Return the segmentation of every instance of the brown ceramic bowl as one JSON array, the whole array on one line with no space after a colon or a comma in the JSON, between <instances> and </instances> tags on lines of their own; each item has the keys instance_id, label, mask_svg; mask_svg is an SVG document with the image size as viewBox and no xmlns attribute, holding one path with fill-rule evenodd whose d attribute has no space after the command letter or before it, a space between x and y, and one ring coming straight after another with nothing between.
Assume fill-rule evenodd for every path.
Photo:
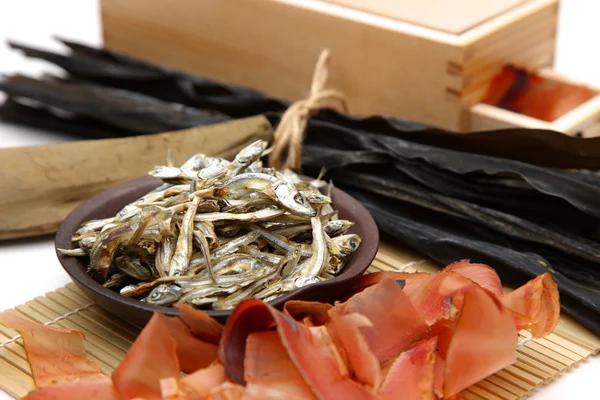
<instances>
[{"instance_id":1,"label":"brown ceramic bowl","mask_svg":"<svg viewBox=\"0 0 600 400\"><path fill-rule=\"evenodd\" d=\"M269 303L280 309L286 301L290 299L329 302L341 297L360 277L370 265L378 250L379 236L377 227L369 212L356 200L341 190L334 188L332 192L333 207L338 210L340 218L354 221L355 225L349 232L359 234L362 239L361 245L340 274L333 279L301 288L281 296ZM105 288L86 273L88 258L66 256L57 251L58 259L75 284L101 308L129 322L143 327L155 311L170 315L178 315L178 310L170 307L156 306L123 296L116 292ZM163 182L153 177L143 177L117 186L96 195L82 204L69 214L58 230L55 239L55 247L69 249L75 248L70 238L83 222L93 219L107 218L113 216L126 205L159 186ZM223 323L232 310L207 311L207 314Z\"/></svg>"}]
</instances>

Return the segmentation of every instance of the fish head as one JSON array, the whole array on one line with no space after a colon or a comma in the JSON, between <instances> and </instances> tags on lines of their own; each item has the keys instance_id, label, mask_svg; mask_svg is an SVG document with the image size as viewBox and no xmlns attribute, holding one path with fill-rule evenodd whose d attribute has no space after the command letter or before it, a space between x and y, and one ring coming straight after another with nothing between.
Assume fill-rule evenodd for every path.
<instances>
[{"instance_id":1,"label":"fish head","mask_svg":"<svg viewBox=\"0 0 600 400\"><path fill-rule=\"evenodd\" d=\"M354 253L358 248L360 246L361 240L360 236L353 234L344 235L334 239L338 239L338 244L342 252L347 255Z\"/></svg>"},{"instance_id":2,"label":"fish head","mask_svg":"<svg viewBox=\"0 0 600 400\"><path fill-rule=\"evenodd\" d=\"M297 288L301 288L310 285L321 282L321 278L315 275L305 275L298 277L295 281L295 285Z\"/></svg>"},{"instance_id":3,"label":"fish head","mask_svg":"<svg viewBox=\"0 0 600 400\"><path fill-rule=\"evenodd\" d=\"M225 174L230 164L227 160L217 159L218 160L205 167L198 172L197 177L202 180L214 179Z\"/></svg>"},{"instance_id":4,"label":"fish head","mask_svg":"<svg viewBox=\"0 0 600 400\"><path fill-rule=\"evenodd\" d=\"M115 259L115 263L121 271L130 276L136 279L143 280L149 280L152 274L148 268L141 264L139 258L131 258L122 256Z\"/></svg>"},{"instance_id":5,"label":"fish head","mask_svg":"<svg viewBox=\"0 0 600 400\"><path fill-rule=\"evenodd\" d=\"M330 256L326 271L332 275L336 275L344 268L345 264L343 260L336 256Z\"/></svg>"},{"instance_id":6,"label":"fish head","mask_svg":"<svg viewBox=\"0 0 600 400\"><path fill-rule=\"evenodd\" d=\"M96 242L97 236L88 236L81 238L79 241L79 246L82 248L87 249L91 249L91 248Z\"/></svg>"},{"instance_id":7,"label":"fish head","mask_svg":"<svg viewBox=\"0 0 600 400\"><path fill-rule=\"evenodd\" d=\"M161 179L170 179L178 177L182 175L182 171L179 168L167 166L156 166L152 171L148 172L148 175Z\"/></svg>"},{"instance_id":8,"label":"fish head","mask_svg":"<svg viewBox=\"0 0 600 400\"><path fill-rule=\"evenodd\" d=\"M235 157L235 161L237 164L246 166L250 164L261 156L268 146L268 142L265 140L258 140L243 148Z\"/></svg>"},{"instance_id":9,"label":"fish head","mask_svg":"<svg viewBox=\"0 0 600 400\"><path fill-rule=\"evenodd\" d=\"M296 214L308 217L313 217L317 215L317 212L303 195L290 184L282 182L274 188L276 197L280 204L293 213Z\"/></svg>"},{"instance_id":10,"label":"fish head","mask_svg":"<svg viewBox=\"0 0 600 400\"><path fill-rule=\"evenodd\" d=\"M146 299L146 303L157 305L166 305L171 304L175 302L181 297L182 293L182 289L180 286L173 284L160 284L152 290Z\"/></svg>"},{"instance_id":11,"label":"fish head","mask_svg":"<svg viewBox=\"0 0 600 400\"><path fill-rule=\"evenodd\" d=\"M205 163L206 155L201 153L200 153L193 156L186 161L180 168L183 172L188 173L196 172L203 168Z\"/></svg>"},{"instance_id":12,"label":"fish head","mask_svg":"<svg viewBox=\"0 0 600 400\"><path fill-rule=\"evenodd\" d=\"M354 226L354 222L346 220L333 220L326 223L325 230L328 235L333 236L343 232L345 232L349 229Z\"/></svg>"},{"instance_id":13,"label":"fish head","mask_svg":"<svg viewBox=\"0 0 600 400\"><path fill-rule=\"evenodd\" d=\"M300 191L301 195L311 204L320 205L330 204L331 200L328 196L310 191Z\"/></svg>"},{"instance_id":14,"label":"fish head","mask_svg":"<svg viewBox=\"0 0 600 400\"><path fill-rule=\"evenodd\" d=\"M129 220L139 216L142 212L142 208L140 207L136 204L129 204L119 211L116 215L115 221L120 221L118 222Z\"/></svg>"}]
</instances>

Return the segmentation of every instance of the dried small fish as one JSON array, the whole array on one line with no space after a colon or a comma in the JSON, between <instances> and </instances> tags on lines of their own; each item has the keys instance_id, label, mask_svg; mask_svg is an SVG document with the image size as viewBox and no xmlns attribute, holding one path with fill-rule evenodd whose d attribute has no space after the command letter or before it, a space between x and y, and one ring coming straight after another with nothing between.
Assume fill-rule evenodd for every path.
<instances>
[{"instance_id":1,"label":"dried small fish","mask_svg":"<svg viewBox=\"0 0 600 400\"><path fill-rule=\"evenodd\" d=\"M113 261L113 257L115 252L120 245L128 241L135 231L135 230L141 223L139 222L134 224L125 223L108 229L100 233L94 245L89 252L90 260L89 269L97 274L101 281L104 281L108 278L109 270Z\"/></svg>"},{"instance_id":2,"label":"dried small fish","mask_svg":"<svg viewBox=\"0 0 600 400\"><path fill-rule=\"evenodd\" d=\"M151 280L153 274L148 268L141 264L139 258L133 258L125 256L120 256L115 259L115 263L118 269L122 272L131 277L142 281L146 281Z\"/></svg>"},{"instance_id":3,"label":"dried small fish","mask_svg":"<svg viewBox=\"0 0 600 400\"><path fill-rule=\"evenodd\" d=\"M187 211L182 222L181 227L174 254L171 260L169 270L169 275L183 275L188 267L192 253L192 238L194 218L200 199L199 197L195 197ZM209 264L207 268L211 268Z\"/></svg>"},{"instance_id":4,"label":"dried small fish","mask_svg":"<svg viewBox=\"0 0 600 400\"><path fill-rule=\"evenodd\" d=\"M348 230L354 226L353 222L346 220L332 220L327 222L324 228L325 232L328 236L335 236L345 234Z\"/></svg>"},{"instance_id":5,"label":"dried small fish","mask_svg":"<svg viewBox=\"0 0 600 400\"><path fill-rule=\"evenodd\" d=\"M297 248L300 248L303 256L308 257L312 256L313 251L308 245L304 244L299 245L288 241L285 237L276 235L256 225L251 225L251 229L253 230L267 241L273 246L282 250L287 253L292 251Z\"/></svg>"},{"instance_id":6,"label":"dried small fish","mask_svg":"<svg viewBox=\"0 0 600 400\"><path fill-rule=\"evenodd\" d=\"M160 259L161 263L156 262L156 267L158 271L161 276L167 276L169 275L171 260L174 254L175 250L175 239L172 237L166 237L163 241L160 250Z\"/></svg>"},{"instance_id":7,"label":"dried small fish","mask_svg":"<svg viewBox=\"0 0 600 400\"><path fill-rule=\"evenodd\" d=\"M210 253L210 259L217 259L234 253L238 251L241 246L244 246L254 241L258 238L259 234L255 232L250 232L245 235L236 238L224 244L216 249ZM206 266L206 262L203 255L192 257L190 264L190 272L197 273L198 270Z\"/></svg>"},{"instance_id":8,"label":"dried small fish","mask_svg":"<svg viewBox=\"0 0 600 400\"><path fill-rule=\"evenodd\" d=\"M254 293L258 292L263 285L277 273L272 274L262 278L242 290L238 291L231 295L212 304L214 309L230 309L235 307L240 302L246 298L251 297Z\"/></svg>"},{"instance_id":9,"label":"dried small fish","mask_svg":"<svg viewBox=\"0 0 600 400\"><path fill-rule=\"evenodd\" d=\"M260 299L265 299L291 291L297 289L295 282L291 279L284 279L256 293L253 297Z\"/></svg>"},{"instance_id":10,"label":"dried small fish","mask_svg":"<svg viewBox=\"0 0 600 400\"><path fill-rule=\"evenodd\" d=\"M128 275L124 273L119 272L114 274L102 285L106 288L111 288L125 285L128 280L129 280L129 276Z\"/></svg>"},{"instance_id":11,"label":"dried small fish","mask_svg":"<svg viewBox=\"0 0 600 400\"><path fill-rule=\"evenodd\" d=\"M312 191L300 191L301 196L303 196L309 204L314 205L322 205L329 204L331 203L331 199L327 196L319 193L316 193Z\"/></svg>"},{"instance_id":12,"label":"dried small fish","mask_svg":"<svg viewBox=\"0 0 600 400\"><path fill-rule=\"evenodd\" d=\"M334 239L328 238L327 241L327 246L329 253L338 257L344 257L354 253L358 248L360 246L361 240L359 236L355 234L349 234L332 238Z\"/></svg>"},{"instance_id":13,"label":"dried small fish","mask_svg":"<svg viewBox=\"0 0 600 400\"><path fill-rule=\"evenodd\" d=\"M88 254L89 253L82 248L70 249L63 249L59 248L56 250L60 251L63 255L74 256L74 257L81 256L87 256Z\"/></svg>"},{"instance_id":14,"label":"dried small fish","mask_svg":"<svg viewBox=\"0 0 600 400\"><path fill-rule=\"evenodd\" d=\"M221 212L201 214L195 216L195 221L203 221L218 222L225 221L248 222L258 222L276 217L284 214L284 210L277 208L265 208L254 212L238 214Z\"/></svg>"},{"instance_id":15,"label":"dried small fish","mask_svg":"<svg viewBox=\"0 0 600 400\"><path fill-rule=\"evenodd\" d=\"M210 246L206 237L202 232L198 231L199 234L194 233L194 239L199 245L201 253L203 257L204 262L204 266L208 272L211 280L213 284L216 284L211 260L210 251ZM206 227L200 224L204 228Z\"/></svg>"},{"instance_id":16,"label":"dried small fish","mask_svg":"<svg viewBox=\"0 0 600 400\"><path fill-rule=\"evenodd\" d=\"M279 265L284 258L285 257L280 255L271 253L263 252L252 246L243 246L239 248L242 253L247 254L254 259L270 265Z\"/></svg>"},{"instance_id":17,"label":"dried small fish","mask_svg":"<svg viewBox=\"0 0 600 400\"><path fill-rule=\"evenodd\" d=\"M185 182L190 181L190 177L184 172L180 169L175 167L163 166L159 166L153 170L148 173L150 175L160 179L167 183L180 184Z\"/></svg>"},{"instance_id":18,"label":"dried small fish","mask_svg":"<svg viewBox=\"0 0 600 400\"><path fill-rule=\"evenodd\" d=\"M260 191L275 200L292 213L302 216L311 217L316 215L316 211L293 185L287 182L278 179L273 176L263 173L247 173L233 177L226 185L233 191L243 191L247 190Z\"/></svg>"},{"instance_id":19,"label":"dried small fish","mask_svg":"<svg viewBox=\"0 0 600 400\"><path fill-rule=\"evenodd\" d=\"M229 205L223 208L223 212L234 213L245 213L256 207L266 207L271 206L275 204L271 198L265 197L260 197L255 199L233 200L229 200Z\"/></svg>"},{"instance_id":20,"label":"dried small fish","mask_svg":"<svg viewBox=\"0 0 600 400\"><path fill-rule=\"evenodd\" d=\"M194 237L200 235L204 236L207 242L210 249L213 249L218 246L219 242L217 235L215 232L214 226L211 222L205 221L200 222L196 222L194 225Z\"/></svg>"},{"instance_id":21,"label":"dried small fish","mask_svg":"<svg viewBox=\"0 0 600 400\"><path fill-rule=\"evenodd\" d=\"M326 265L328 254L328 248L326 240L326 236L322 224L321 219L318 217L311 218L311 223L313 230L313 238L312 247L313 253L305 270L301 272L302 275L306 275L314 277L318 277L324 269Z\"/></svg>"},{"instance_id":22,"label":"dried small fish","mask_svg":"<svg viewBox=\"0 0 600 400\"><path fill-rule=\"evenodd\" d=\"M86 236L81 238L78 243L81 249L85 250L86 254L90 252L89 251L93 246L96 241L97 237L92 235L88 236Z\"/></svg>"},{"instance_id":23,"label":"dried small fish","mask_svg":"<svg viewBox=\"0 0 600 400\"><path fill-rule=\"evenodd\" d=\"M227 160L221 159L216 159L215 161L207 165L201 170L198 172L193 185L193 190L197 190L201 189L218 179L226 175L229 169L230 164Z\"/></svg>"},{"instance_id":24,"label":"dried small fish","mask_svg":"<svg viewBox=\"0 0 600 400\"><path fill-rule=\"evenodd\" d=\"M257 141L244 148L232 161L196 154L179 167L169 165L156 167L148 174L162 180L163 184L127 205L112 218L84 222L73 237L74 249L59 250L67 256L90 256L89 273L104 286L127 296L155 305L170 306L176 303L188 303L201 308L230 309L247 297L270 299L301 287L334 278L343 268L347 257L360 246L360 237L347 233L353 222L338 219L330 198L319 191L326 184L319 179L309 182L302 181L293 171L278 171L263 167L260 158L268 153L267 142Z\"/></svg>"},{"instance_id":25,"label":"dried small fish","mask_svg":"<svg viewBox=\"0 0 600 400\"><path fill-rule=\"evenodd\" d=\"M106 224L111 223L115 220L115 217L111 217L111 218L95 220L91 220L82 225L75 233L73 237L73 241L81 240L81 238L88 234L92 234L102 229Z\"/></svg>"},{"instance_id":26,"label":"dried small fish","mask_svg":"<svg viewBox=\"0 0 600 400\"><path fill-rule=\"evenodd\" d=\"M258 140L240 151L236 156L232 164L234 168L230 176L234 176L242 172L253 163L259 159L265 152L268 146L268 142L264 140Z\"/></svg>"},{"instance_id":27,"label":"dried small fish","mask_svg":"<svg viewBox=\"0 0 600 400\"><path fill-rule=\"evenodd\" d=\"M152 290L150 295L144 300L150 304L161 305L166 305L171 304L175 302L181 297L182 291L181 287L176 284L162 284L157 286Z\"/></svg>"}]
</instances>

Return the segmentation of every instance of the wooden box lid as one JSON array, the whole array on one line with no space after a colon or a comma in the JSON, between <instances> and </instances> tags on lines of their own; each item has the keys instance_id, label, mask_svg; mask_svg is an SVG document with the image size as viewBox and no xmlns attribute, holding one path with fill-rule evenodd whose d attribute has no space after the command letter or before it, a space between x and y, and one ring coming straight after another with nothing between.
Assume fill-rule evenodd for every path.
<instances>
[{"instance_id":1,"label":"wooden box lid","mask_svg":"<svg viewBox=\"0 0 600 400\"><path fill-rule=\"evenodd\" d=\"M320 0L326 2L333 3L377 15L457 35L508 11L531 1L531 0L445 0L371 0L367 1L361 0Z\"/></svg>"}]
</instances>

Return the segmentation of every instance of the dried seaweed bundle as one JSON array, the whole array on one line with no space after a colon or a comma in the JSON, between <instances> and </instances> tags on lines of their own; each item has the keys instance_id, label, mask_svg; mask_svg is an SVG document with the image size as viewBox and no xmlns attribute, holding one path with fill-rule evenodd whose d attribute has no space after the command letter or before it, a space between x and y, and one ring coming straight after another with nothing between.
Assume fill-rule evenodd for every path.
<instances>
[{"instance_id":1,"label":"dried seaweed bundle","mask_svg":"<svg viewBox=\"0 0 600 400\"><path fill-rule=\"evenodd\" d=\"M59 39L71 52L65 55L38 49L10 42L12 48L22 51L26 56L51 62L65 70L69 75L68 79L73 80L85 81L106 87L117 88L150 96L156 99L203 109L215 110L233 117L244 117L275 110L284 110L288 104L248 88L219 82L140 60L105 49L98 49L71 41Z\"/></svg>"},{"instance_id":2,"label":"dried seaweed bundle","mask_svg":"<svg viewBox=\"0 0 600 400\"><path fill-rule=\"evenodd\" d=\"M132 94L142 94L161 101L217 112L235 118L266 114L274 125L279 121L281 114L289 105L287 101L276 99L246 87L217 81L179 71L160 65L144 61L106 49L93 47L63 39L57 39L69 49L69 54L60 54L10 42L11 47L22 52L29 57L50 62L66 71L65 83L85 82L100 87L120 89ZM444 148L517 160L545 167L600 169L600 138L584 139L570 137L553 131L528 129L507 129L474 133L466 135L435 128L415 122L377 116L368 117L345 115L326 110L314 116L313 120L326 122L336 127L393 136L414 142ZM58 130L84 137L103 137L133 135L144 133L133 129L108 128L100 121L78 113L57 113L50 111L58 105L50 101L45 105L32 105L25 96L16 104L11 100L0 107L0 118L6 121ZM147 109L147 119L154 118ZM19 82L13 82L13 87L19 88ZM96 105L100 107L107 105L99 101ZM156 126L153 133L162 132Z\"/></svg>"},{"instance_id":3,"label":"dried seaweed bundle","mask_svg":"<svg viewBox=\"0 0 600 400\"><path fill-rule=\"evenodd\" d=\"M597 200L600 196L600 176L593 172L558 170L512 160L430 146L378 133L360 131L316 120L309 122L303 164L309 174L317 173L324 166L328 171L327 177L361 201L374 216L382 232L441 263L464 257L494 266L505 281L515 286L544 272L550 272L558 284L564 309L570 313L595 332L600 332L600 271L597 267L600 257L600 215Z\"/></svg>"},{"instance_id":4,"label":"dried seaweed bundle","mask_svg":"<svg viewBox=\"0 0 600 400\"><path fill-rule=\"evenodd\" d=\"M106 125L114 127L120 130L126 130L144 134L188 128L188 127L210 125L232 119L223 114L167 102L145 95L119 89L104 87L88 83L68 81L50 78L39 80L18 75L7 78L0 82L0 89L17 101L25 98L29 104L33 103L59 111L67 118L71 116L82 116Z\"/></svg>"}]
</instances>

